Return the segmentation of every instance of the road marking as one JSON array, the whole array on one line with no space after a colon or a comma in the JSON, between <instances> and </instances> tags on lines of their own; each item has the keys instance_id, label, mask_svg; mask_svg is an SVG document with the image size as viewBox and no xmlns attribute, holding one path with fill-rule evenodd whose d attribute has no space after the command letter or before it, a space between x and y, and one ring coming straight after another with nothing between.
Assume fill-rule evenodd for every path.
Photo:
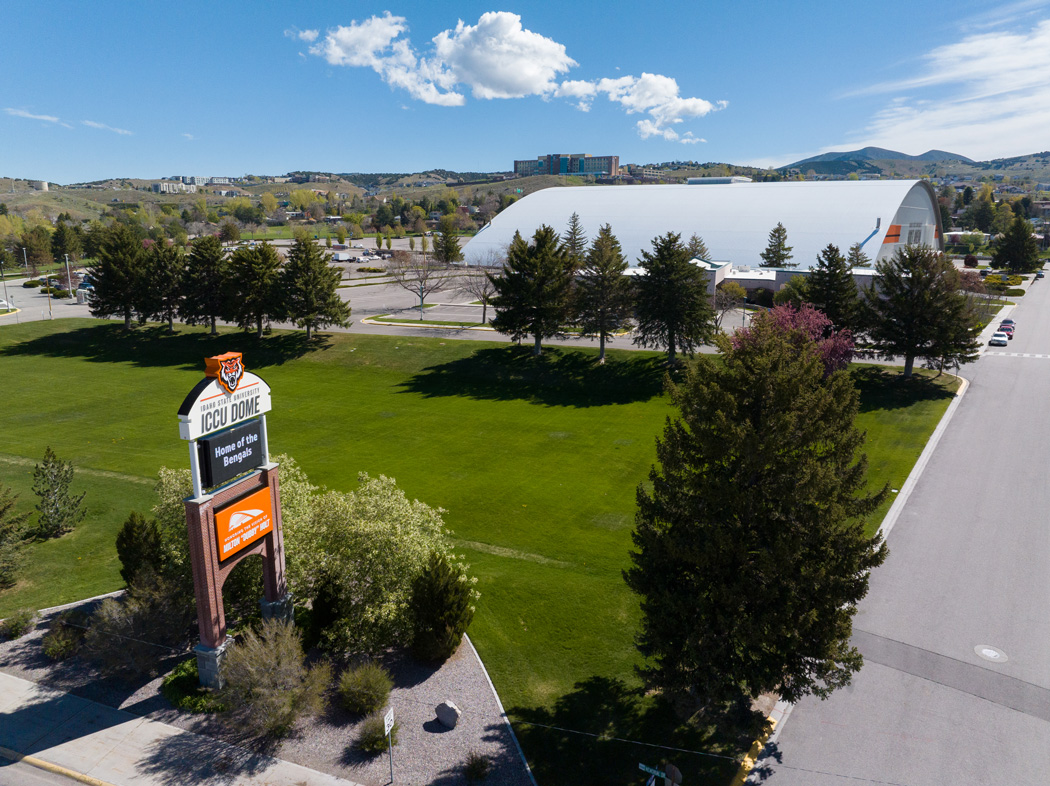
<instances>
[{"instance_id":1,"label":"road marking","mask_svg":"<svg viewBox=\"0 0 1050 786\"><path fill-rule=\"evenodd\" d=\"M996 356L1003 357L1015 357L1039 359L1050 359L1050 354L1022 353L992 352L988 352L983 355L983 357L992 357Z\"/></svg>"}]
</instances>

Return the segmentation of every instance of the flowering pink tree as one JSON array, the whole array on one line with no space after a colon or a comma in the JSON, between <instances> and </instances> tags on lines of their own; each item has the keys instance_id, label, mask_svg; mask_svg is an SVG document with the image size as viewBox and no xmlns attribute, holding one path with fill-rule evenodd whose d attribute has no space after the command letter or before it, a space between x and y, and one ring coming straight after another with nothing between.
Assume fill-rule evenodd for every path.
<instances>
[{"instance_id":1,"label":"flowering pink tree","mask_svg":"<svg viewBox=\"0 0 1050 786\"><path fill-rule=\"evenodd\" d=\"M800 350L811 344L820 358L825 368L825 377L838 370L844 370L853 358L854 343L850 330L834 331L832 322L820 311L808 304L799 308L786 304L761 313L754 317L749 327L738 330L732 338L732 343L735 348L757 343L761 331L769 330L790 335Z\"/></svg>"}]
</instances>

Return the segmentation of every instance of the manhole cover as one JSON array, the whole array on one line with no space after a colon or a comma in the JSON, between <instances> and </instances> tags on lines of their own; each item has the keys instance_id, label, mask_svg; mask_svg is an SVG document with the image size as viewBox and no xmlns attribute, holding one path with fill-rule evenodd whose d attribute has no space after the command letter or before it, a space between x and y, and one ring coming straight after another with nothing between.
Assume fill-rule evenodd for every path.
<instances>
[{"instance_id":1,"label":"manhole cover","mask_svg":"<svg viewBox=\"0 0 1050 786\"><path fill-rule=\"evenodd\" d=\"M991 662L1003 663L1008 660L1007 655L999 649L988 645L977 645L974 649L975 653L981 658Z\"/></svg>"}]
</instances>

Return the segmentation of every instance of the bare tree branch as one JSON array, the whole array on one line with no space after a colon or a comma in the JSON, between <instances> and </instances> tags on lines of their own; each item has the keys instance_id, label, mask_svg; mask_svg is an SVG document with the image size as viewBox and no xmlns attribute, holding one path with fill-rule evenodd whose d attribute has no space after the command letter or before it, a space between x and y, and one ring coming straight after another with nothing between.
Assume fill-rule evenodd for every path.
<instances>
[{"instance_id":1,"label":"bare tree branch","mask_svg":"<svg viewBox=\"0 0 1050 786\"><path fill-rule=\"evenodd\" d=\"M398 249L393 254L392 259L387 268L388 272L398 285L417 296L419 300L420 320L422 320L426 297L443 288L451 281L455 274L446 264L437 261L425 253L417 256Z\"/></svg>"}]
</instances>

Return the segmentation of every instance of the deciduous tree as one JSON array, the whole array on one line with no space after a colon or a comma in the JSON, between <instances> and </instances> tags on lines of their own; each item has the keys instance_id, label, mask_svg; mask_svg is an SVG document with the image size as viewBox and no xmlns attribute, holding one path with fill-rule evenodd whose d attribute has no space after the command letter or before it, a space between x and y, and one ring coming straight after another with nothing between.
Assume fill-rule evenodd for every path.
<instances>
[{"instance_id":1,"label":"deciduous tree","mask_svg":"<svg viewBox=\"0 0 1050 786\"><path fill-rule=\"evenodd\" d=\"M637 329L634 343L647 347L667 348L669 363L675 363L678 350L690 353L715 336L714 313L707 290L706 272L690 262L691 258L678 233L669 233L652 240L653 252L642 251L641 267L645 269L645 274L635 277Z\"/></svg>"},{"instance_id":2,"label":"deciduous tree","mask_svg":"<svg viewBox=\"0 0 1050 786\"><path fill-rule=\"evenodd\" d=\"M426 254L416 256L404 251L394 251L387 270L396 283L404 289L414 294L419 300L419 320L423 319L426 298L435 292L446 287L452 279L453 274L447 265Z\"/></svg>"},{"instance_id":3,"label":"deciduous tree","mask_svg":"<svg viewBox=\"0 0 1050 786\"><path fill-rule=\"evenodd\" d=\"M723 281L715 289L715 328L720 329L725 316L731 311L743 307L746 300L746 290L738 283L734 281Z\"/></svg>"},{"instance_id":4,"label":"deciduous tree","mask_svg":"<svg viewBox=\"0 0 1050 786\"><path fill-rule=\"evenodd\" d=\"M600 227L598 234L584 258L583 266L579 270L575 294L576 321L583 336L599 338L599 363L604 365L606 341L629 324L633 309L633 294L630 281L624 273L629 266L618 241L612 232L609 224Z\"/></svg>"},{"instance_id":5,"label":"deciduous tree","mask_svg":"<svg viewBox=\"0 0 1050 786\"><path fill-rule=\"evenodd\" d=\"M847 373L825 374L817 349L800 335L783 331L774 319L759 316L746 340L717 339L723 358L701 356L671 393L679 414L669 422L657 444L657 463L650 472L651 488L639 486L632 565L624 574L628 586L641 597L642 627L637 644L648 660L641 673L648 684L695 706L773 691L790 702L810 693L823 697L847 683L862 664L861 654L849 644L856 605L867 592L869 572L883 561L887 552L878 539L864 535L864 519L876 510L887 492L866 493L863 436L854 425L859 398Z\"/></svg>"}]
</instances>

